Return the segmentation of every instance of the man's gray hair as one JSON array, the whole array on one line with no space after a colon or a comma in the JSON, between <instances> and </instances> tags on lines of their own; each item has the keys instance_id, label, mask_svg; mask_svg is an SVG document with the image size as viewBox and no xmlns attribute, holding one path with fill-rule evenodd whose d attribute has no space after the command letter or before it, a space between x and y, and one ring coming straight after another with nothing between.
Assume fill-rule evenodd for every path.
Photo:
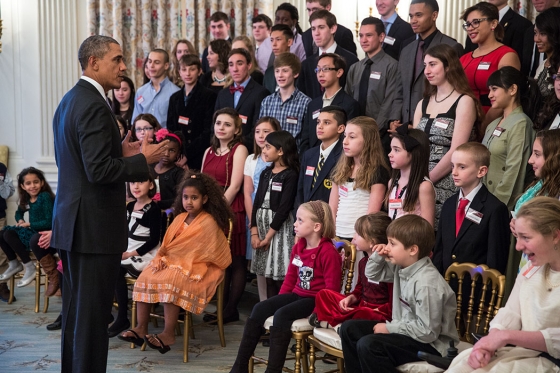
<instances>
[{"instance_id":1,"label":"man's gray hair","mask_svg":"<svg viewBox=\"0 0 560 373\"><path fill-rule=\"evenodd\" d=\"M116 40L112 38L107 36L97 35L93 35L84 40L79 49L78 54L78 59L80 63L82 70L85 70L88 64L88 61L91 56L93 56L99 59L103 58L110 48L110 44L119 44Z\"/></svg>"}]
</instances>

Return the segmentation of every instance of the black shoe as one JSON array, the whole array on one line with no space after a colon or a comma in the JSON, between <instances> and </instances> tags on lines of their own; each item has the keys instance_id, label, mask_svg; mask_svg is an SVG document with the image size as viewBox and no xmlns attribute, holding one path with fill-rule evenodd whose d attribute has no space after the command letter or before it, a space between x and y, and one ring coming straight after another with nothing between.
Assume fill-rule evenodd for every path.
<instances>
[{"instance_id":1,"label":"black shoe","mask_svg":"<svg viewBox=\"0 0 560 373\"><path fill-rule=\"evenodd\" d=\"M6 283L0 283L0 300L4 302L8 302L9 300L10 295L10 291ZM13 302L17 301L14 295Z\"/></svg>"},{"instance_id":2,"label":"black shoe","mask_svg":"<svg viewBox=\"0 0 560 373\"><path fill-rule=\"evenodd\" d=\"M127 319L125 323L120 323L120 325L116 325L115 326L116 322L111 325L108 329L108 338L112 338L129 329L130 327L130 323L128 319Z\"/></svg>"},{"instance_id":3,"label":"black shoe","mask_svg":"<svg viewBox=\"0 0 560 373\"><path fill-rule=\"evenodd\" d=\"M46 326L47 330L51 331L60 330L62 326L62 317L60 313L59 315L55 321L56 322L51 323Z\"/></svg>"},{"instance_id":4,"label":"black shoe","mask_svg":"<svg viewBox=\"0 0 560 373\"><path fill-rule=\"evenodd\" d=\"M320 322L317 317L317 315L316 313L312 313L309 317L308 320L309 324L314 327L321 328L321 326Z\"/></svg>"}]
</instances>

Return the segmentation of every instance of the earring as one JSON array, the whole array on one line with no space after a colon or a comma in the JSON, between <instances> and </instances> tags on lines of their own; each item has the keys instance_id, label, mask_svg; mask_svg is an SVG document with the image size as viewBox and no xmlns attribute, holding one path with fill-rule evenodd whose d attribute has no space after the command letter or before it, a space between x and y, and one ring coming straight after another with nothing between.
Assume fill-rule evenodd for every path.
<instances>
[{"instance_id":1,"label":"earring","mask_svg":"<svg viewBox=\"0 0 560 373\"><path fill-rule=\"evenodd\" d=\"M554 246L554 250L557 251L558 250L558 246L555 244Z\"/></svg>"},{"instance_id":2,"label":"earring","mask_svg":"<svg viewBox=\"0 0 560 373\"><path fill-rule=\"evenodd\" d=\"M491 30L494 31L495 29L495 27L492 27Z\"/></svg>"}]
</instances>

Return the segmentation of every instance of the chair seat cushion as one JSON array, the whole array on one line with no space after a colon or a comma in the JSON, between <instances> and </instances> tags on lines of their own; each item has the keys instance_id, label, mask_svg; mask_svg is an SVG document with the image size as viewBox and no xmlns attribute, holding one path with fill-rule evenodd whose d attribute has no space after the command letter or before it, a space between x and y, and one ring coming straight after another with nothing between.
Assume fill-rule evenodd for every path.
<instances>
[{"instance_id":1,"label":"chair seat cushion","mask_svg":"<svg viewBox=\"0 0 560 373\"><path fill-rule=\"evenodd\" d=\"M444 372L444 370L428 363L424 361L417 361L419 362L414 362L402 365L396 368L399 372L408 373L435 373ZM458 354L465 350L471 348L473 345L467 342L461 341L457 344Z\"/></svg>"},{"instance_id":2,"label":"chair seat cushion","mask_svg":"<svg viewBox=\"0 0 560 373\"><path fill-rule=\"evenodd\" d=\"M307 318L303 318L294 321L291 327L291 331L294 332L310 331L314 329L313 328L309 323ZM264 328L268 330L273 324L273 316L271 316L265 321L264 326Z\"/></svg>"},{"instance_id":3,"label":"chair seat cushion","mask_svg":"<svg viewBox=\"0 0 560 373\"><path fill-rule=\"evenodd\" d=\"M313 333L314 337L320 341L332 347L337 349L342 350L341 339L336 330L332 329L318 328L314 328Z\"/></svg>"}]
</instances>

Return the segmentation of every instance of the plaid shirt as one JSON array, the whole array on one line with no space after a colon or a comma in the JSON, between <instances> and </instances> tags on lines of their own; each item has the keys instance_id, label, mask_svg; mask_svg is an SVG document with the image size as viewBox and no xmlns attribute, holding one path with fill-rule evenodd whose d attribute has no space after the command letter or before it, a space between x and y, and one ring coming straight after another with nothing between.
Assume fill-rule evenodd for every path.
<instances>
[{"instance_id":1,"label":"plaid shirt","mask_svg":"<svg viewBox=\"0 0 560 373\"><path fill-rule=\"evenodd\" d=\"M301 139L301 130L304 119L307 114L308 105L311 99L296 88L290 97L286 101L282 102L279 90L268 96L262 101L260 113L259 117L268 116L276 118L280 123L282 129L291 133L296 140L297 147L299 147Z\"/></svg>"}]
</instances>

